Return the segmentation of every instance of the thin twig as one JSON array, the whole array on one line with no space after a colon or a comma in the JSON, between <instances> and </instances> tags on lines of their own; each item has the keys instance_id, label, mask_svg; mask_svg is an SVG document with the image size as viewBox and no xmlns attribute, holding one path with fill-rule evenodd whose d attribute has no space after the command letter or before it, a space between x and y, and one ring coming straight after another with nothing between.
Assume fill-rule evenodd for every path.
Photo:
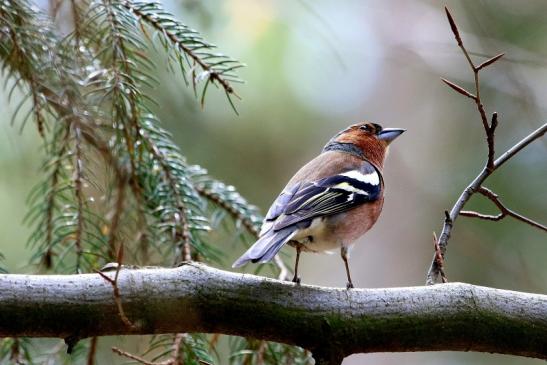
<instances>
[{"instance_id":1,"label":"thin twig","mask_svg":"<svg viewBox=\"0 0 547 365\"><path fill-rule=\"evenodd\" d=\"M77 226L75 239L76 257L76 272L80 273L80 264L82 253L82 244L84 229L85 230L83 212L84 208L83 177L83 167L82 144L81 131L79 127L74 128L75 140L75 151L76 149L74 165L75 164L74 190L77 203Z\"/></svg>"},{"instance_id":2,"label":"thin twig","mask_svg":"<svg viewBox=\"0 0 547 365\"><path fill-rule=\"evenodd\" d=\"M545 123L520 141L504 153L498 158L494 162L494 169L498 169L500 167L511 158L532 142L540 138L547 133L547 123Z\"/></svg>"},{"instance_id":3,"label":"thin twig","mask_svg":"<svg viewBox=\"0 0 547 365\"><path fill-rule=\"evenodd\" d=\"M129 329L133 330L138 329L129 319L125 313L123 308L120 291L118 285L119 272L120 272L122 265L118 263L114 277L114 280L102 272L98 270L94 271L98 274L109 283L113 286L113 294L114 298L118 311L119 316L121 320ZM118 257L123 257L123 244L119 251Z\"/></svg>"},{"instance_id":4,"label":"thin twig","mask_svg":"<svg viewBox=\"0 0 547 365\"><path fill-rule=\"evenodd\" d=\"M495 147L495 131L498 125L498 116L497 112L493 112L491 122L487 132L488 155L487 164L487 168L491 173L494 168L495 150L494 145Z\"/></svg>"},{"instance_id":5,"label":"thin twig","mask_svg":"<svg viewBox=\"0 0 547 365\"><path fill-rule=\"evenodd\" d=\"M444 79L442 80L455 90L461 93L457 88L468 93L469 95L463 94L471 98L475 101L487 139L488 139L490 135L493 142L493 136L494 130L490 128L485 110L480 94L480 82L479 73L481 69L492 64L501 58L504 54L504 52L484 62L478 66L475 65L463 43L463 42L456 24L449 10L445 6L445 11L447 15L450 25L458 44L464 55L474 75L475 91L474 95L459 86ZM493 143L488 142L489 152L493 153Z\"/></svg>"},{"instance_id":6,"label":"thin twig","mask_svg":"<svg viewBox=\"0 0 547 365\"><path fill-rule=\"evenodd\" d=\"M43 258L44 266L49 270L53 265L53 245L54 225L53 223L56 205L56 200L57 196L56 191L58 188L59 182L61 179L61 174L63 166L63 158L58 158L55 162L53 171L51 174L50 186L47 198L46 199L46 240L45 240L47 248ZM66 124L64 132L64 135L61 141L62 144L57 154L59 156L63 156L68 148L70 132L70 125Z\"/></svg>"},{"instance_id":7,"label":"thin twig","mask_svg":"<svg viewBox=\"0 0 547 365\"><path fill-rule=\"evenodd\" d=\"M97 347L98 337L94 336L96 337L92 337L90 341L90 346L88 354L87 363L87 365L94 365L95 363L95 357L97 349Z\"/></svg>"},{"instance_id":8,"label":"thin twig","mask_svg":"<svg viewBox=\"0 0 547 365\"><path fill-rule=\"evenodd\" d=\"M448 241L455 221L458 216L467 202L488 177L495 171L524 148L534 141L542 137L547 131L547 123L546 123L531 133L516 144L494 161L494 167L490 172L485 165L481 172L467 187L461 194L448 215L449 220L445 219L441 233L438 240L441 251L444 257ZM430 285L435 283L440 274L433 257L427 276L426 284Z\"/></svg>"},{"instance_id":9,"label":"thin twig","mask_svg":"<svg viewBox=\"0 0 547 365\"><path fill-rule=\"evenodd\" d=\"M20 349L20 345L19 340L17 337L13 338L13 342L11 347L10 349L10 353L9 360L13 362L15 364L22 364L22 358Z\"/></svg>"},{"instance_id":10,"label":"thin twig","mask_svg":"<svg viewBox=\"0 0 547 365\"><path fill-rule=\"evenodd\" d=\"M138 362L145 365L173 365L178 364L178 360L183 339L186 334L182 333L178 333L175 337L172 348L172 354L169 359L163 361L157 362L149 361L139 356L130 353L120 349L116 347L112 347L112 351L116 353L121 356L126 357L130 359Z\"/></svg>"},{"instance_id":11,"label":"thin twig","mask_svg":"<svg viewBox=\"0 0 547 365\"><path fill-rule=\"evenodd\" d=\"M445 213L446 216L440 236L437 242L440 250L441 258L445 255L448 242L456 218L462 213L462 209L474 193L479 192L483 183L492 173L529 144L544 135L547 130L547 123L531 133L495 160L495 132L498 125L498 114L493 112L490 125L486 116L486 112L481 100L480 91L479 71L500 59L503 54L495 56L477 66L473 62L467 50L464 45L457 26L449 10L445 7L446 14L451 28L456 40L473 72L475 81L475 96L458 85L443 79L453 90L474 100L476 104L486 136L488 149L487 160L483 169L461 194L449 213ZM427 274L426 284L430 285L435 283L441 273L438 258L437 249ZM501 212L538 228L543 229L542 225L503 207L498 206ZM484 219L496 220L503 219L492 216L488 217L475 212L467 212L463 215L478 217L477 215ZM500 201L496 199L495 203Z\"/></svg>"},{"instance_id":12,"label":"thin twig","mask_svg":"<svg viewBox=\"0 0 547 365\"><path fill-rule=\"evenodd\" d=\"M444 259L439 246L437 237L435 232L433 232L433 241L435 253L435 259L436 263L439 268L439 271L441 275L442 281L444 283L448 282L447 278L444 272Z\"/></svg>"},{"instance_id":13,"label":"thin twig","mask_svg":"<svg viewBox=\"0 0 547 365\"><path fill-rule=\"evenodd\" d=\"M547 227L526 217L511 210L504 205L500 200L497 194L485 187L482 186L476 191L487 198L493 202L496 206L499 209L500 213L496 215L492 215L482 214L477 212L471 211L461 211L459 215L493 221L498 221L508 216L512 217L523 222L535 227L539 229L547 232Z\"/></svg>"},{"instance_id":14,"label":"thin twig","mask_svg":"<svg viewBox=\"0 0 547 365\"><path fill-rule=\"evenodd\" d=\"M274 261L275 265L279 268L278 280L286 281L290 280L290 274L288 269L284 262L279 255L280 254L276 254L274 257Z\"/></svg>"},{"instance_id":15,"label":"thin twig","mask_svg":"<svg viewBox=\"0 0 547 365\"><path fill-rule=\"evenodd\" d=\"M119 355L138 362L139 363L146 365L159 365L159 363L155 362L150 362L143 358L125 351L120 349L116 347L112 347L113 352L118 354Z\"/></svg>"},{"instance_id":16,"label":"thin twig","mask_svg":"<svg viewBox=\"0 0 547 365\"><path fill-rule=\"evenodd\" d=\"M259 365L264 365L264 354L266 349L267 343L266 341L261 341L258 348L257 353L257 360L256 364Z\"/></svg>"},{"instance_id":17,"label":"thin twig","mask_svg":"<svg viewBox=\"0 0 547 365\"><path fill-rule=\"evenodd\" d=\"M109 257L112 261L117 256L116 243L120 220L123 213L124 204L125 196L125 181L118 181L117 196L113 214L111 221L109 232L108 246L109 248Z\"/></svg>"}]
</instances>

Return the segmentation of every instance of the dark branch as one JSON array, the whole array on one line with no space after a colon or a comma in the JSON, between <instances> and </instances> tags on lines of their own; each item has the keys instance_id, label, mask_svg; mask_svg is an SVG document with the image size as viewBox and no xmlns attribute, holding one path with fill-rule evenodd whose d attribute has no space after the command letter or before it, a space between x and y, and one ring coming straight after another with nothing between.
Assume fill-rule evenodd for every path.
<instances>
[{"instance_id":1,"label":"dark branch","mask_svg":"<svg viewBox=\"0 0 547 365\"><path fill-rule=\"evenodd\" d=\"M137 327L131 330L122 320L109 283L97 274L69 275L0 275L0 336L82 338L113 335L197 332L230 334L298 345L317 353L325 360L347 356L353 353L450 350L492 352L547 359L545 340L547 336L547 296L502 290L457 283L423 287L351 290L300 285L244 274L229 273L192 262L176 269L121 269L117 281L126 314ZM323 352L329 348L335 352Z\"/></svg>"},{"instance_id":2,"label":"dark branch","mask_svg":"<svg viewBox=\"0 0 547 365\"><path fill-rule=\"evenodd\" d=\"M433 233L433 241L435 253L435 261L436 265L439 269L440 275L441 275L442 283L447 283L448 281L444 271L444 260L440 247L438 243L438 239L434 231Z\"/></svg>"},{"instance_id":3,"label":"dark branch","mask_svg":"<svg viewBox=\"0 0 547 365\"><path fill-rule=\"evenodd\" d=\"M499 168L512 157L531 143L544 135L547 131L547 123L531 133L516 144L494 161L493 169L489 170L486 165L481 172L468 186L461 194L449 213L445 218L441 234L438 241L443 258L445 254L448 241L456 219L460 214L466 204L474 193L481 187L483 183L493 172ZM439 268L435 259L436 255L434 254L431 265L427 274L426 284L430 285L436 282L440 274Z\"/></svg>"},{"instance_id":4,"label":"dark branch","mask_svg":"<svg viewBox=\"0 0 547 365\"><path fill-rule=\"evenodd\" d=\"M461 94L474 100L486 135L487 150L487 158L485 166L481 172L468 186L462 193L445 219L441 233L437 243L440 250L435 247L435 252L426 279L426 284L431 285L437 281L441 273L441 261L438 257L444 258L448 241L456 219L460 214L473 217L497 221L508 215L541 229L544 229L542 225L503 207L494 201L502 213L498 216L492 216L466 211L461 214L464 206L474 193L479 191L484 181L500 166L534 140L544 135L547 128L547 124L545 124L518 143L495 161L495 132L498 125L498 115L494 111L490 124L481 98L479 72L484 68L499 60L504 54L499 54L476 66L471 58L469 53L464 45L456 23L449 10L445 7L446 14L452 31L456 39L458 45L462 51L474 75L475 87L475 95L460 86L446 80L442 79L449 87ZM443 273L443 282L445 277Z\"/></svg>"},{"instance_id":5,"label":"dark branch","mask_svg":"<svg viewBox=\"0 0 547 365\"><path fill-rule=\"evenodd\" d=\"M498 215L488 215L482 214L472 211L461 211L460 215L468 217L472 217L486 220L497 221L501 220L506 217L509 216L547 232L547 227L526 217L519 214L507 208L500 200L497 194L485 187L481 186L476 192L486 197L494 203L500 212Z\"/></svg>"}]
</instances>

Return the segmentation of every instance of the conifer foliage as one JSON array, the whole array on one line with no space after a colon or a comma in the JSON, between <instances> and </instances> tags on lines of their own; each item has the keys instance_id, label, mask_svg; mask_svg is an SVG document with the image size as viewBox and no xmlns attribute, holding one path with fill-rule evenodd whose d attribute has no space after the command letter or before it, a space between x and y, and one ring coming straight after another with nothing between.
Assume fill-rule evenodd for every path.
<instances>
[{"instance_id":1,"label":"conifer foliage","mask_svg":"<svg viewBox=\"0 0 547 365\"><path fill-rule=\"evenodd\" d=\"M22 100L10 99L18 104L13 118L21 128L33 123L43 142L43 160L42 179L29 195L30 208L26 221L35 228L28 242L33 253L32 266L36 272L73 273L95 272L111 261L123 264L172 266L186 260L200 260L219 266L226 265L222 246L212 241L210 232L228 227L228 232L246 245L255 236L261 221L258 211L241 197L234 188L212 178L204 168L189 164L179 148L154 114L155 102L147 92L152 87L162 87L155 77L156 67L150 59L150 50L164 52L170 72L182 74L201 105L212 85L224 93L231 107L237 95L233 85L241 81L236 72L242 66L240 62L217 52L198 32L186 26L156 2L120 0L61 0L56 3L70 7L73 20L68 36L57 30L53 19L26 0L0 0L0 66L10 95L19 89L25 96ZM303 364L310 362L309 354L301 349L249 339L228 338L232 353L221 355L217 352L218 335L192 334L167 334L152 337L140 353L130 353L119 347L111 348L118 355L136 363L195 364L226 363L226 356L232 363ZM45 352L43 340L0 339L0 362L9 361L25 364L47 361L93 363L102 342L95 339L80 341L67 356L65 345L60 344Z\"/></svg>"}]
</instances>

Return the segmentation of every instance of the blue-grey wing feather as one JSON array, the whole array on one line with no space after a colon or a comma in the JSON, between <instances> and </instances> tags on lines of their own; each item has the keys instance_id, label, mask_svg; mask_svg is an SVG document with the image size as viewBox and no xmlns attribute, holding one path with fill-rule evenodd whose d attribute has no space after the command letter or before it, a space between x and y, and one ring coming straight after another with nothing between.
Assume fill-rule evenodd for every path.
<instances>
[{"instance_id":1,"label":"blue-grey wing feather","mask_svg":"<svg viewBox=\"0 0 547 365\"><path fill-rule=\"evenodd\" d=\"M286 204L282 214L277 217L271 228L278 230L306 221L310 221L319 216L327 216L343 212L365 203L377 200L381 195L382 184L380 172L372 165L365 162L359 170L351 170L313 182L303 183Z\"/></svg>"},{"instance_id":2,"label":"blue-grey wing feather","mask_svg":"<svg viewBox=\"0 0 547 365\"><path fill-rule=\"evenodd\" d=\"M287 187L276 199L269 209L264 219L262 227L259 235L262 236L272 228L274 222L284 211L296 192L300 189L301 183L297 183Z\"/></svg>"}]
</instances>

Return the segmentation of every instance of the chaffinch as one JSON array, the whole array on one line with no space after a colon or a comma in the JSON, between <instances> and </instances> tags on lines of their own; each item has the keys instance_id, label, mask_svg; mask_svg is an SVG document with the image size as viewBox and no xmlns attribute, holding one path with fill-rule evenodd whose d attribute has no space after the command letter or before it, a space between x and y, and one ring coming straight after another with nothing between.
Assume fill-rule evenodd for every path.
<instances>
[{"instance_id":1,"label":"chaffinch","mask_svg":"<svg viewBox=\"0 0 547 365\"><path fill-rule=\"evenodd\" d=\"M406 130L402 129L383 128L375 123L359 123L350 126L333 137L322 150L321 154L302 167L291 179L270 208L264 220L258 240L234 263L232 267L239 267L250 261L263 263L271 260L286 243L296 248L296 259L293 282L299 283L298 266L301 251L320 252L340 248L341 256L344 262L348 279L347 288L353 288L348 262L348 248L374 225L381 212L384 199L384 185L382 171L389 144Z\"/></svg>"}]
</instances>

